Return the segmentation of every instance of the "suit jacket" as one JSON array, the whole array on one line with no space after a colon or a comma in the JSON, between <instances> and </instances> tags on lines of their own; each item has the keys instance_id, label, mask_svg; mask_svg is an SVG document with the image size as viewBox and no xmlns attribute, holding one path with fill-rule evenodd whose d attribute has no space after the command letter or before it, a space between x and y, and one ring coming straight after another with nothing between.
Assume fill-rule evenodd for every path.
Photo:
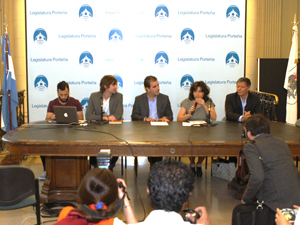
<instances>
[{"instance_id":1,"label":"suit jacket","mask_svg":"<svg viewBox=\"0 0 300 225\"><path fill-rule=\"evenodd\" d=\"M149 117L149 107L147 93L144 93L144 94L137 96L134 103L131 118L132 116L132 120L144 120L145 117ZM159 118L165 117L171 121L173 120L173 114L168 96L163 94L159 94L157 97L157 113Z\"/></svg>"},{"instance_id":2,"label":"suit jacket","mask_svg":"<svg viewBox=\"0 0 300 225\"><path fill-rule=\"evenodd\" d=\"M300 182L297 169L294 164L293 158L287 144L281 139L268 134L261 134L255 138L253 142L247 143L244 147L244 151L246 159L250 172L250 176L246 190L243 194L242 198L246 203L250 203L255 196L259 199L264 201L266 205L276 212L276 208L293 208L293 205L300 205Z\"/></svg>"},{"instance_id":3,"label":"suit jacket","mask_svg":"<svg viewBox=\"0 0 300 225\"><path fill-rule=\"evenodd\" d=\"M239 117L242 115L243 111L242 105L240 97L237 93L228 94L226 97L225 105L226 117L227 120L236 121L238 121ZM246 102L245 111L250 111L251 113L251 115L255 113L261 113L260 102L259 98L249 92L248 95Z\"/></svg>"},{"instance_id":4,"label":"suit jacket","mask_svg":"<svg viewBox=\"0 0 300 225\"><path fill-rule=\"evenodd\" d=\"M100 120L101 118L101 97L103 97L103 93L99 92L96 92L91 94L86 112L86 119L89 120ZM117 120L121 120L122 119L123 111L123 95L120 93L115 93L117 94L112 94L110 98L109 105L110 115L114 115Z\"/></svg>"}]
</instances>

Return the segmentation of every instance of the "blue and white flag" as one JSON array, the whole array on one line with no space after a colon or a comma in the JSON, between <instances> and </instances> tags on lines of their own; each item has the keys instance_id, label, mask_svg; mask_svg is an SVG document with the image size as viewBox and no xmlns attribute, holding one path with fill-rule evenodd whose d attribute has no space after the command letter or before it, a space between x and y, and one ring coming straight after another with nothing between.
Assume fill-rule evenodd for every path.
<instances>
[{"instance_id":1,"label":"blue and white flag","mask_svg":"<svg viewBox=\"0 0 300 225\"><path fill-rule=\"evenodd\" d=\"M16 108L18 105L18 95L16 85L16 80L12 60L10 48L10 43L9 36L5 34L2 37L1 41L2 49L2 61L4 64L4 79L3 84L4 94L2 97L2 116L4 124L4 128L3 129L7 132L11 131L10 130L10 116L11 116L12 129L18 127L17 121ZM11 111L11 115L10 115L9 110L9 103L8 92L10 90ZM7 45L6 43L7 40Z\"/></svg>"}]
</instances>

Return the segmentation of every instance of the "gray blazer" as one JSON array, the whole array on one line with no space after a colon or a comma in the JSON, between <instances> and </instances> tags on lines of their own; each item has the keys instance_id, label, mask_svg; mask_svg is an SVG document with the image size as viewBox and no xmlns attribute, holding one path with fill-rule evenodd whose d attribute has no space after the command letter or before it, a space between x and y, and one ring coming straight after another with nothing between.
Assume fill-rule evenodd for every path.
<instances>
[{"instance_id":1,"label":"gray blazer","mask_svg":"<svg viewBox=\"0 0 300 225\"><path fill-rule=\"evenodd\" d=\"M294 164L292 155L286 143L281 139L268 134L262 134L257 136L252 143L247 143L244 148L245 157L250 171L250 176L247 187L242 197L243 200L247 203L252 202L253 197L260 198L260 195L266 205L276 212L276 208L293 208L293 205L300 205L300 181L298 176L298 172Z\"/></svg>"},{"instance_id":2,"label":"gray blazer","mask_svg":"<svg viewBox=\"0 0 300 225\"><path fill-rule=\"evenodd\" d=\"M103 93L99 91L91 94L86 112L86 120L100 120L101 118L101 97L103 97ZM110 99L109 104L110 115L114 115L117 120L121 120L122 119L123 111L123 96L120 92L115 94L111 95Z\"/></svg>"},{"instance_id":3,"label":"gray blazer","mask_svg":"<svg viewBox=\"0 0 300 225\"><path fill-rule=\"evenodd\" d=\"M144 94L137 96L134 103L131 118L132 116L132 120L144 120L145 117L149 117L149 107L147 93L144 93ZM163 94L159 94L157 97L157 113L159 118L165 117L171 121L173 120L173 114L168 96Z\"/></svg>"}]
</instances>

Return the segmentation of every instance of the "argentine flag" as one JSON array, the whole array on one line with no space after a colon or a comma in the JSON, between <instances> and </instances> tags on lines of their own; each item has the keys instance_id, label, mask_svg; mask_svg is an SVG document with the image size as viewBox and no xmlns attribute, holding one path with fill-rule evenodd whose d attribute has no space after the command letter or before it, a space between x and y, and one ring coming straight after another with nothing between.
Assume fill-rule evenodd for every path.
<instances>
[{"instance_id":1,"label":"argentine flag","mask_svg":"<svg viewBox=\"0 0 300 225\"><path fill-rule=\"evenodd\" d=\"M10 125L9 104L8 91L10 90L11 112L11 117L12 129L18 127L17 120L16 112L16 108L18 105L18 95L16 85L16 81L13 64L11 54L10 48L9 44L10 44L9 36L5 33L2 37L1 41L2 49L2 61L4 64L4 79L3 84L4 94L2 97L2 115L4 124L4 128L2 129L8 132L10 131Z\"/></svg>"}]
</instances>

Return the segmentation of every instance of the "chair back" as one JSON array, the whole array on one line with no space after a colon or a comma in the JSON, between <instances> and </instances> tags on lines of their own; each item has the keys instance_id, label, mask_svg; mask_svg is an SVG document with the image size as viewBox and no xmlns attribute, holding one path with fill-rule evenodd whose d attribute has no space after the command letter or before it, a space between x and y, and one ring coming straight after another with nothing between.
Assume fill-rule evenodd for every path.
<instances>
[{"instance_id":1,"label":"chair back","mask_svg":"<svg viewBox=\"0 0 300 225\"><path fill-rule=\"evenodd\" d=\"M35 194L35 178L33 172L28 168L21 166L17 166L11 165L13 166L0 166L0 206L7 206L16 204L28 197Z\"/></svg>"},{"instance_id":2,"label":"chair back","mask_svg":"<svg viewBox=\"0 0 300 225\"><path fill-rule=\"evenodd\" d=\"M263 115L271 121L277 121L277 118L275 110L275 105L277 105L279 101L278 98L278 96L274 94L251 90L250 92L255 95L260 99L260 104L261 110Z\"/></svg>"}]
</instances>

